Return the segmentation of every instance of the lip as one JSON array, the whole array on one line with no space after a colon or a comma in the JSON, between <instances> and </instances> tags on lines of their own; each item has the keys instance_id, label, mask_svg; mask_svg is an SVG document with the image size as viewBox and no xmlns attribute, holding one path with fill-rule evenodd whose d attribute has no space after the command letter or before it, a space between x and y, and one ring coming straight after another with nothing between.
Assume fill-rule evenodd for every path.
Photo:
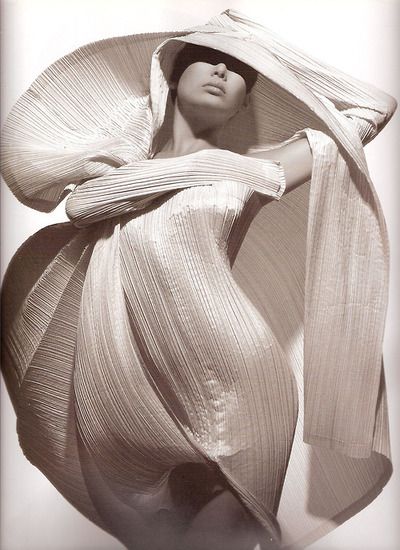
<instances>
[{"instance_id":1,"label":"lip","mask_svg":"<svg viewBox=\"0 0 400 550\"><path fill-rule=\"evenodd\" d=\"M203 87L210 86L216 88L222 92L224 95L225 93L225 89L223 85L219 82L208 82L208 83L203 86Z\"/></svg>"}]
</instances>

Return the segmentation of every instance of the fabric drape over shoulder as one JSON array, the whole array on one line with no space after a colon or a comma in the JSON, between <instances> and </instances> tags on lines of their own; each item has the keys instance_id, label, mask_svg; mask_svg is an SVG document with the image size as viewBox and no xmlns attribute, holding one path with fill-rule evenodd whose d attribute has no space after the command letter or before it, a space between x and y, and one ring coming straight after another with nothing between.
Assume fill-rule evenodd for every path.
<instances>
[{"instance_id":1,"label":"fabric drape over shoulder","mask_svg":"<svg viewBox=\"0 0 400 550\"><path fill-rule=\"evenodd\" d=\"M60 59L42 73L16 103L5 124L2 141L2 173L7 184L21 203L48 213L67 196L66 209L71 222L45 228L24 244L12 260L3 284L4 316L3 373L17 414L19 441L28 459L37 466L75 507L106 530L90 498L83 480L76 440L73 387L75 346L81 296L94 247L108 240L103 223L120 227L132 216L152 208L169 193L188 187L222 181L245 181L251 189L274 198L260 210L235 254L233 276L267 322L285 353L296 379L300 401L299 416L277 517L284 545L306 546L362 509L380 492L392 473L382 349L387 306L389 249L384 217L367 165L363 149L388 123L398 104L391 96L309 56L235 10L227 10L202 26L174 32L123 36L89 44ZM231 120L225 130L222 151L205 151L173 159L151 159L170 131L172 108L167 86L175 54L187 43L203 45L231 54L259 71L249 110ZM285 174L279 162L244 157L242 153L273 149L306 136L314 156L311 180L284 196ZM243 496L245 502L267 527L268 519ZM271 419L260 418L263 429L267 430Z\"/></svg>"}]
</instances>

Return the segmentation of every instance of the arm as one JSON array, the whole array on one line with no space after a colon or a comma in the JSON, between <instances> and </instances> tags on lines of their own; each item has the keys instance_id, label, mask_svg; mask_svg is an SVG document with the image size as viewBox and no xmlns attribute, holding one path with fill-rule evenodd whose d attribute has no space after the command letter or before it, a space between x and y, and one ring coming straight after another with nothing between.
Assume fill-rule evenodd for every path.
<instances>
[{"instance_id":1,"label":"arm","mask_svg":"<svg viewBox=\"0 0 400 550\"><path fill-rule=\"evenodd\" d=\"M321 99L324 98L330 102L333 108L340 112L354 124L364 145L373 139L384 127L392 117L397 107L397 102L395 98L372 84L363 81L317 58L255 21L238 11L229 9L225 12L234 22L246 31L252 30L262 39L266 49L271 53L286 67L291 70L302 83Z\"/></svg>"},{"instance_id":2,"label":"arm","mask_svg":"<svg viewBox=\"0 0 400 550\"><path fill-rule=\"evenodd\" d=\"M338 111L352 122L359 134L361 140L364 146L375 138L391 119L397 107L396 99L373 85L355 78L331 66L318 63L308 75L307 82L310 86L310 76L314 93L327 105Z\"/></svg>"},{"instance_id":3,"label":"arm","mask_svg":"<svg viewBox=\"0 0 400 550\"><path fill-rule=\"evenodd\" d=\"M313 159L311 150L307 138L304 137L275 149L263 151L259 151L245 155L254 158L279 161L283 168L286 181L285 193L290 191L309 180L311 176Z\"/></svg>"},{"instance_id":4,"label":"arm","mask_svg":"<svg viewBox=\"0 0 400 550\"><path fill-rule=\"evenodd\" d=\"M348 108L339 111L333 101L324 96L318 95L319 98L329 110L336 112L337 117L343 115L348 120L345 122L350 122L356 130L364 146L375 138L390 120L396 110L397 104L395 99L391 98L392 101L388 101L386 108L367 108L359 106L355 106Z\"/></svg>"},{"instance_id":5,"label":"arm","mask_svg":"<svg viewBox=\"0 0 400 550\"><path fill-rule=\"evenodd\" d=\"M281 164L272 158L263 162L227 150L209 149L178 157L137 161L113 170L104 176L91 179L77 186L66 201L66 212L70 220L78 227L83 227L92 223L144 209L155 199L168 192L195 186L211 185L223 181L244 183L260 194L269 198L279 199L284 190L284 177Z\"/></svg>"},{"instance_id":6,"label":"arm","mask_svg":"<svg viewBox=\"0 0 400 550\"><path fill-rule=\"evenodd\" d=\"M397 107L397 102L394 97L368 82L360 80L331 65L325 63L295 48L287 50L284 46L285 57L279 57L296 75L314 94L330 108L335 110L349 119L357 131L364 146L375 138L391 119Z\"/></svg>"}]
</instances>

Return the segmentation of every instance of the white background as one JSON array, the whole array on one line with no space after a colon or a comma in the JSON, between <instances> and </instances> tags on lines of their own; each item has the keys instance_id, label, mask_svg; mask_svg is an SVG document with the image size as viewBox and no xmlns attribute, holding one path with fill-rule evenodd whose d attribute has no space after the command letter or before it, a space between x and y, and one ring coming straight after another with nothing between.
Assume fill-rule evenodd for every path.
<instances>
[{"instance_id":1,"label":"white background","mask_svg":"<svg viewBox=\"0 0 400 550\"><path fill-rule=\"evenodd\" d=\"M19 96L40 72L59 57L86 43L106 37L143 32L176 30L204 23L212 16L228 8L236 8L285 37L318 58L375 85L399 99L399 59L400 3L396 0L221 0L78 0L2 0L2 115L3 119ZM400 517L399 450L399 399L400 389L398 328L400 324L399 311L395 306L399 300L399 157L399 111L390 124L365 150L371 174L381 201L387 222L391 247L391 268L390 299L384 347L394 469L395 473L381 494L370 506L309 548L316 550L397 550L400 546L400 528L395 520ZM15 416L2 383L1 426L1 550L118 550L123 546L92 524L66 502L41 473L25 459L19 447L15 431ZM3 183L2 192L1 275L19 245L41 227L66 219L62 203L52 214L41 214L19 204Z\"/></svg>"}]
</instances>

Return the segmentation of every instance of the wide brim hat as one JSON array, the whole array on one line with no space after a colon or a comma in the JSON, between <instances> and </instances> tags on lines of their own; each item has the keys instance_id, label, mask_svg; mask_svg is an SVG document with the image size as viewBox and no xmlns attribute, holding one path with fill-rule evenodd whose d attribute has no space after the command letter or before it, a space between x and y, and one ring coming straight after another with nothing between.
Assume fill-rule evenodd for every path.
<instances>
[{"instance_id":1,"label":"wide brim hat","mask_svg":"<svg viewBox=\"0 0 400 550\"><path fill-rule=\"evenodd\" d=\"M367 173L361 142L353 142L343 125L339 110L352 105L369 107L374 100L378 109L385 109L387 98L382 95L382 102L375 101L381 92L370 86L371 94L349 86L343 78L342 101L336 105L338 111L330 109L325 97L329 89L328 67L317 61L313 65L320 73L310 71L310 58L284 41L272 32L233 10L227 10L204 25L179 31L121 36L90 43L66 55L48 67L19 98L5 122L2 135L2 174L10 188L21 202L40 211L51 211L68 193L70 186L90 177L104 174L108 167L151 156L156 136L162 140L161 126L168 126L169 77L176 52L188 42L214 48L235 56L258 71L258 79L252 91L250 108L236 116L226 125L221 141L222 146L237 152L270 147L283 141L302 128L310 127L324 131L336 141L346 155L352 157L360 170ZM143 123L137 126L138 111L142 111ZM341 71L332 70L337 82Z\"/></svg>"}]
</instances>

